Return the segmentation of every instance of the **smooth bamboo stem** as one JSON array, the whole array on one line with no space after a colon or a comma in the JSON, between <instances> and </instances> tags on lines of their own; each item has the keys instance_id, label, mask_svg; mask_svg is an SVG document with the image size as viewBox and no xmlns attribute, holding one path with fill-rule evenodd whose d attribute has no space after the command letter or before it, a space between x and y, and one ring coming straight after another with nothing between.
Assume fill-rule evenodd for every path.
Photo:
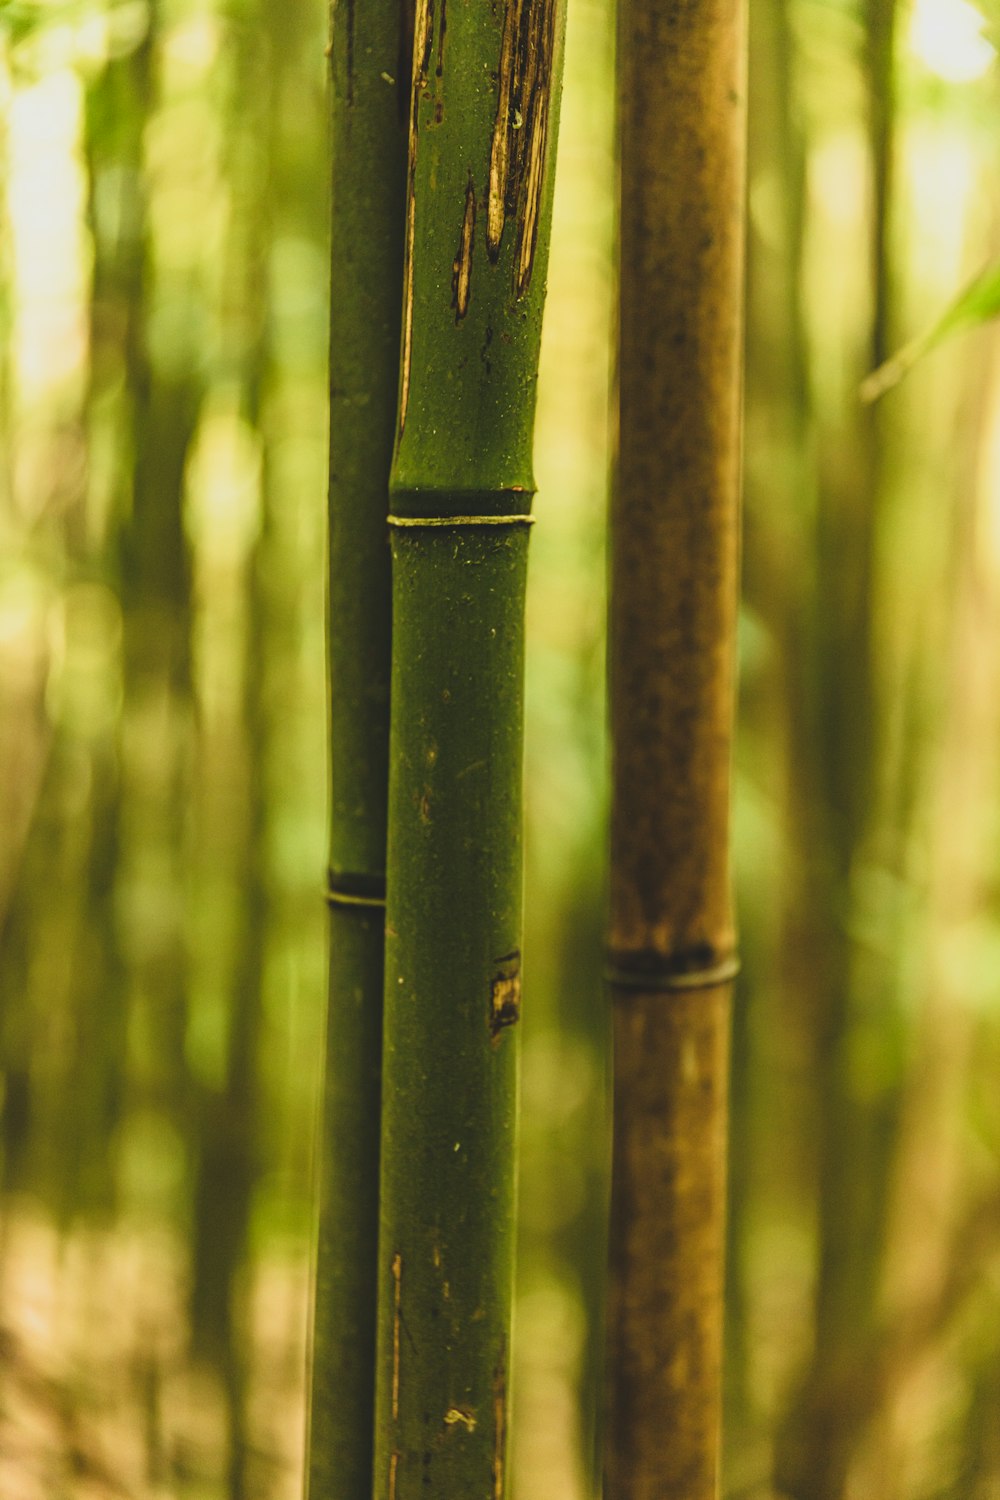
<instances>
[{"instance_id":1,"label":"smooth bamboo stem","mask_svg":"<svg viewBox=\"0 0 1000 1500\"><path fill-rule=\"evenodd\" d=\"M728 843L737 589L744 126L744 28L740 0L627 0L620 14L621 212L620 438L612 514L610 673L613 769L609 949L615 1044L614 1160L609 1305L608 1500L713 1500L719 1485L725 1172L725 1112L730 992L735 963Z\"/></svg>"},{"instance_id":2,"label":"smooth bamboo stem","mask_svg":"<svg viewBox=\"0 0 1000 1500\"><path fill-rule=\"evenodd\" d=\"M412 649L394 671L385 1021L379 1391L375 1494L394 1500L421 1495L501 1497L504 1493L514 1236L517 1037L520 997L523 608L529 527L519 524L393 530L395 631Z\"/></svg>"},{"instance_id":3,"label":"smooth bamboo stem","mask_svg":"<svg viewBox=\"0 0 1000 1500\"><path fill-rule=\"evenodd\" d=\"M390 572L386 528L389 471L395 432L406 149L404 80L399 79L405 28L400 0L335 0L330 45L332 168L328 657L330 681L330 928L327 1041L319 1150L319 1226L312 1345L307 1487L311 1500L370 1500L373 1423L379 1136L390 639Z\"/></svg>"}]
</instances>

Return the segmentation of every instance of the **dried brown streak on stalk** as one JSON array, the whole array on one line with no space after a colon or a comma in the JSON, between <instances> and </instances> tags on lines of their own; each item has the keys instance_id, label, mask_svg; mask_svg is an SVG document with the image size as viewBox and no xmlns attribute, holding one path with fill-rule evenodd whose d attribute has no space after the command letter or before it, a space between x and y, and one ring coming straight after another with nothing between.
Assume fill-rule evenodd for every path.
<instances>
[{"instance_id":1,"label":"dried brown streak on stalk","mask_svg":"<svg viewBox=\"0 0 1000 1500\"><path fill-rule=\"evenodd\" d=\"M452 287L452 305L456 314L456 325L465 315L468 308L470 295L476 211L476 191L473 179L470 173L467 184L463 220L458 250L453 264Z\"/></svg>"},{"instance_id":2,"label":"dried brown streak on stalk","mask_svg":"<svg viewBox=\"0 0 1000 1500\"><path fill-rule=\"evenodd\" d=\"M393 1257L392 1268L394 1283L393 1351L392 1400L392 1416L394 1421L398 1420L399 1410L401 1297L402 1261L401 1254L397 1252Z\"/></svg>"},{"instance_id":3,"label":"dried brown streak on stalk","mask_svg":"<svg viewBox=\"0 0 1000 1500\"><path fill-rule=\"evenodd\" d=\"M493 1500L503 1500L504 1486L504 1465L506 1438L507 1405L506 1356L506 1342L502 1339L497 1363L494 1370L493 1381L494 1449L492 1466L493 1488Z\"/></svg>"},{"instance_id":4,"label":"dried brown streak on stalk","mask_svg":"<svg viewBox=\"0 0 1000 1500\"><path fill-rule=\"evenodd\" d=\"M395 1500L396 1486L396 1473L398 1465L399 1455L395 1450L390 1456L389 1473L389 1500Z\"/></svg>"},{"instance_id":5,"label":"dried brown streak on stalk","mask_svg":"<svg viewBox=\"0 0 1000 1500\"><path fill-rule=\"evenodd\" d=\"M404 254L404 298L399 427L402 433L405 422L409 391L412 356L413 291L413 253L415 233L415 175L419 125L419 103L427 85L433 46L433 0L416 0L409 122L407 208Z\"/></svg>"},{"instance_id":6,"label":"dried brown streak on stalk","mask_svg":"<svg viewBox=\"0 0 1000 1500\"><path fill-rule=\"evenodd\" d=\"M529 284L536 246L543 171L546 155L555 30L555 0L509 0L505 16L498 73L499 94L492 141L488 199L487 249L491 260L496 262L507 217L515 214L518 222L515 273L515 292L521 297Z\"/></svg>"},{"instance_id":7,"label":"dried brown streak on stalk","mask_svg":"<svg viewBox=\"0 0 1000 1500\"><path fill-rule=\"evenodd\" d=\"M513 86L515 46L520 0L508 0L504 23L498 79L499 88L496 119L492 138L488 196L487 249L491 260L497 260L505 220L507 184L509 176L510 116Z\"/></svg>"}]
</instances>

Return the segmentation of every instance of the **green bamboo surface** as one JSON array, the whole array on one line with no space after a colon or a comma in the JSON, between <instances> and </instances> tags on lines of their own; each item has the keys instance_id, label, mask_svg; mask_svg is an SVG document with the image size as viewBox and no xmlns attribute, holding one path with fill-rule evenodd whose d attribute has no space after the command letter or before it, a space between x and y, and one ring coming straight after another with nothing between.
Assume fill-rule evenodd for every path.
<instances>
[{"instance_id":1,"label":"green bamboo surface","mask_svg":"<svg viewBox=\"0 0 1000 1500\"><path fill-rule=\"evenodd\" d=\"M398 429L392 476L393 615L378 1350L374 1494L382 1500L428 1495L499 1500L506 1493L520 996L524 593L532 493L531 444L549 231L562 29L554 0L474 14L441 0L421 0L415 17Z\"/></svg>"},{"instance_id":2,"label":"green bamboo surface","mask_svg":"<svg viewBox=\"0 0 1000 1500\"><path fill-rule=\"evenodd\" d=\"M312 1500L359 1500L370 1493L374 1360L387 763L390 589L386 525L388 478L395 424L405 169L405 117L397 83L404 46L402 9L397 0L361 6L345 0L333 8L330 53L332 174L328 636L330 688L330 917L327 1043L319 1157L320 1203L312 1348L307 1487Z\"/></svg>"}]
</instances>

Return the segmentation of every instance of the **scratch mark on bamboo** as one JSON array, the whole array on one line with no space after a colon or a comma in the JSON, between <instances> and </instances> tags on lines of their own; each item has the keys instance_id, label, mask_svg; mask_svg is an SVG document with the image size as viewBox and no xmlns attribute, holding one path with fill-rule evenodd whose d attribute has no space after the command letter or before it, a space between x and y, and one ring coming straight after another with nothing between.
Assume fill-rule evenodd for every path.
<instances>
[{"instance_id":1,"label":"scratch mark on bamboo","mask_svg":"<svg viewBox=\"0 0 1000 1500\"><path fill-rule=\"evenodd\" d=\"M487 251L494 264L498 258L507 217L516 216L515 289L517 296L524 295L530 280L536 246L547 143L555 38L555 0L507 0L498 73L498 100L492 140L487 201Z\"/></svg>"},{"instance_id":2,"label":"scratch mark on bamboo","mask_svg":"<svg viewBox=\"0 0 1000 1500\"><path fill-rule=\"evenodd\" d=\"M453 264L452 283L452 306L455 310L456 325L466 314L470 300L473 253L474 248L477 196L473 178L471 172L468 177L465 198L465 207L459 243Z\"/></svg>"},{"instance_id":3,"label":"scratch mark on bamboo","mask_svg":"<svg viewBox=\"0 0 1000 1500\"><path fill-rule=\"evenodd\" d=\"M399 1411L400 1368L401 1287L402 1275L402 1255L398 1252L393 1256L392 1269L394 1284L393 1350L392 1396L392 1416L394 1421L398 1421Z\"/></svg>"},{"instance_id":4,"label":"scratch mark on bamboo","mask_svg":"<svg viewBox=\"0 0 1000 1500\"><path fill-rule=\"evenodd\" d=\"M399 1458L398 1452L394 1451L390 1454L389 1471L389 1487L388 1492L389 1500L395 1500L396 1490L396 1476Z\"/></svg>"},{"instance_id":5,"label":"scratch mark on bamboo","mask_svg":"<svg viewBox=\"0 0 1000 1500\"><path fill-rule=\"evenodd\" d=\"M503 1500L506 1441L507 1409L506 1348L505 1338L501 1337L498 1359L494 1369L493 1382L494 1447L492 1466L493 1492L493 1500Z\"/></svg>"},{"instance_id":6,"label":"scratch mark on bamboo","mask_svg":"<svg viewBox=\"0 0 1000 1500\"><path fill-rule=\"evenodd\" d=\"M408 148L408 176L406 226L404 250L404 298L399 425L401 433L404 428L408 401L412 360L412 344L414 273L414 245L416 220L415 179L419 128L419 104L427 86L432 56L434 11L433 0L415 0Z\"/></svg>"},{"instance_id":7,"label":"scratch mark on bamboo","mask_svg":"<svg viewBox=\"0 0 1000 1500\"><path fill-rule=\"evenodd\" d=\"M453 1427L460 1424L464 1426L467 1431L472 1432L476 1429L476 1417L474 1411L467 1407L452 1407L445 1414L443 1419L446 1426Z\"/></svg>"}]
</instances>

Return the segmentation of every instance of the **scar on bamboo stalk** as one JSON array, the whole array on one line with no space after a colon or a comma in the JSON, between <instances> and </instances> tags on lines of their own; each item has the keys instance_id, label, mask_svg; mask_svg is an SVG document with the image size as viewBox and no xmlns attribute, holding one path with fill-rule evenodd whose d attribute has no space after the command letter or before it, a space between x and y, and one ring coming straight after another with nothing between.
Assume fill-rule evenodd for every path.
<instances>
[{"instance_id":1,"label":"scar on bamboo stalk","mask_svg":"<svg viewBox=\"0 0 1000 1500\"><path fill-rule=\"evenodd\" d=\"M517 252L515 258L515 287L519 298L528 288L534 261L548 131L556 13L554 0L529 5L526 25L524 14L526 0L513 0L506 9L500 61L498 105L491 146L488 199L487 249L491 262L497 261L507 216L517 216Z\"/></svg>"},{"instance_id":2,"label":"scar on bamboo stalk","mask_svg":"<svg viewBox=\"0 0 1000 1500\"><path fill-rule=\"evenodd\" d=\"M393 1256L392 1269L394 1284L393 1352L392 1395L392 1419L397 1421L399 1408L401 1297L402 1269L402 1257L398 1252Z\"/></svg>"},{"instance_id":3,"label":"scar on bamboo stalk","mask_svg":"<svg viewBox=\"0 0 1000 1500\"><path fill-rule=\"evenodd\" d=\"M491 984L491 1001L489 1022L492 1044L497 1045L501 1031L506 1027L516 1024L520 1017L521 991L520 966L520 950L515 950L495 961L498 971Z\"/></svg>"},{"instance_id":4,"label":"scar on bamboo stalk","mask_svg":"<svg viewBox=\"0 0 1000 1500\"><path fill-rule=\"evenodd\" d=\"M417 0L413 21L413 40L409 122L406 218L404 249L404 297L399 414L399 433L404 429L408 402L412 356L413 296L413 250L416 221L415 177L419 134L419 104L428 84L433 45L434 0ZM439 57L443 72L443 53Z\"/></svg>"},{"instance_id":5,"label":"scar on bamboo stalk","mask_svg":"<svg viewBox=\"0 0 1000 1500\"><path fill-rule=\"evenodd\" d=\"M455 310L456 325L464 317L468 309L471 290L472 260L473 255L476 215L476 190L471 172L467 182L464 213L459 244L453 265L452 284L452 305Z\"/></svg>"}]
</instances>

